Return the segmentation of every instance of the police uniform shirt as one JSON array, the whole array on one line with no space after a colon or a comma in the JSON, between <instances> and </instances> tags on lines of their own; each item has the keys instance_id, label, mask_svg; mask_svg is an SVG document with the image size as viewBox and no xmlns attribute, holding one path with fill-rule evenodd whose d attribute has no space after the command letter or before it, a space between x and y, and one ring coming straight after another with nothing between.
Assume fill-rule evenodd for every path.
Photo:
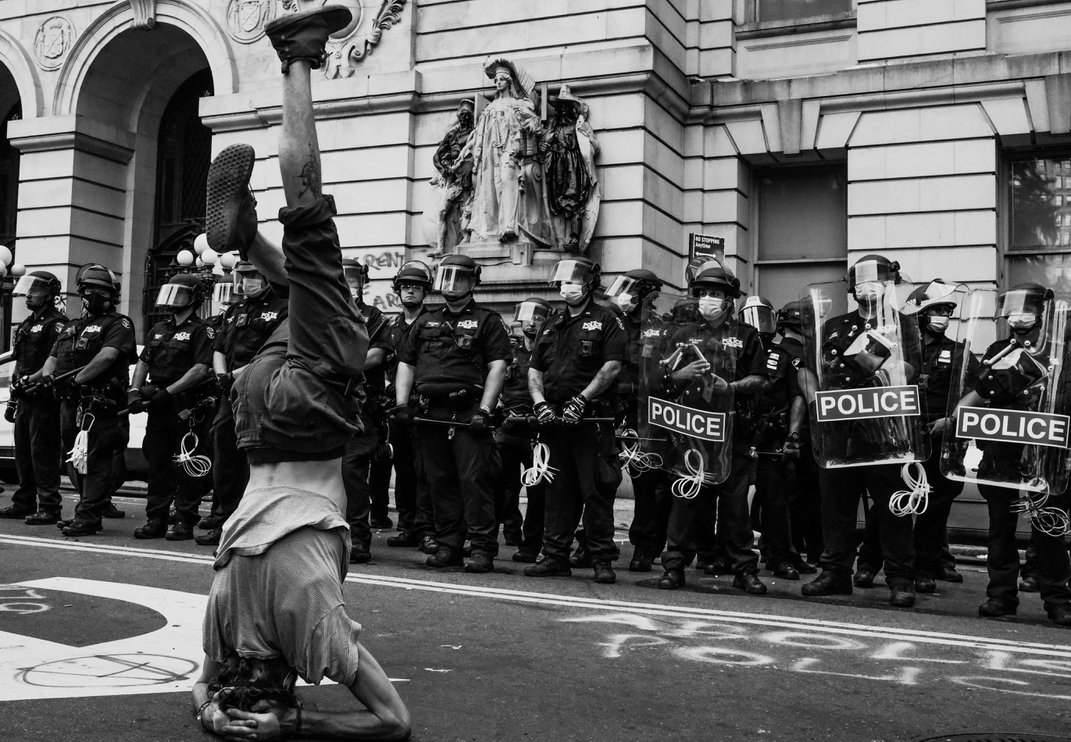
<instances>
[{"instance_id":1,"label":"police uniform shirt","mask_svg":"<svg viewBox=\"0 0 1071 742\"><path fill-rule=\"evenodd\" d=\"M19 325L16 332L13 357L16 361L13 378L32 374L40 370L67 322L69 318L53 306L47 306L40 315L32 314Z\"/></svg>"},{"instance_id":2,"label":"police uniform shirt","mask_svg":"<svg viewBox=\"0 0 1071 742\"><path fill-rule=\"evenodd\" d=\"M177 326L173 316L154 325L149 334L139 360L147 364L149 378L156 385L165 386L173 383L182 377L194 366L200 364L211 366L213 342L216 334L214 329L194 313Z\"/></svg>"},{"instance_id":3,"label":"police uniform shirt","mask_svg":"<svg viewBox=\"0 0 1071 742\"><path fill-rule=\"evenodd\" d=\"M105 315L94 317L83 316L68 323L61 332L50 354L58 359L54 375L60 375L86 365L104 348L116 348L120 354L105 371L89 382L90 386L103 386L112 381L118 381L124 388L128 380L129 366L136 353L136 340L134 326L131 319L114 311Z\"/></svg>"},{"instance_id":4,"label":"police uniform shirt","mask_svg":"<svg viewBox=\"0 0 1071 742\"><path fill-rule=\"evenodd\" d=\"M926 380L926 392L928 417L930 422L946 416L951 388L956 379L953 374L961 368L962 360L966 356L968 384L972 384L978 374L980 366L974 356L965 350L964 343L958 343L943 335L936 336L924 330L923 360L922 373Z\"/></svg>"},{"instance_id":5,"label":"police uniform shirt","mask_svg":"<svg viewBox=\"0 0 1071 742\"><path fill-rule=\"evenodd\" d=\"M528 373L532 352L526 349L523 338L511 337L510 339L513 350L513 357L508 367L501 395L502 405L508 410L520 408L531 408L532 403L528 385Z\"/></svg>"},{"instance_id":6,"label":"police uniform shirt","mask_svg":"<svg viewBox=\"0 0 1071 742\"><path fill-rule=\"evenodd\" d=\"M233 371L248 364L279 325L288 315L288 299L273 287L269 287L264 293L256 297L244 299L230 308L224 318L222 331L217 334L213 349L225 356L228 369Z\"/></svg>"},{"instance_id":7,"label":"police uniform shirt","mask_svg":"<svg viewBox=\"0 0 1071 742\"><path fill-rule=\"evenodd\" d=\"M764 412L779 412L788 410L794 397L802 395L798 377L798 370L801 364L801 358L788 349L782 347L781 343L772 343L767 353L766 370L770 382L760 399L760 409Z\"/></svg>"},{"instance_id":8,"label":"police uniform shirt","mask_svg":"<svg viewBox=\"0 0 1071 742\"><path fill-rule=\"evenodd\" d=\"M825 326L822 354L824 376L823 387L848 388L855 388L867 381L871 374L854 366L851 361L844 359L844 353L860 335L871 330L882 337L893 335L891 339L895 344L900 341L894 337L898 329L903 338L903 318L898 316L899 327L879 326L874 318L865 318L856 312L829 319ZM907 355L898 359L911 365L911 379L915 378L921 371L921 359L916 348L907 348Z\"/></svg>"},{"instance_id":9,"label":"police uniform shirt","mask_svg":"<svg viewBox=\"0 0 1071 742\"><path fill-rule=\"evenodd\" d=\"M548 319L537 336L530 367L544 374L544 395L550 404L562 404L585 389L605 363L612 361L626 362L627 358L627 339L621 319L610 309L589 301L575 317L565 308L559 310Z\"/></svg>"},{"instance_id":10,"label":"police uniform shirt","mask_svg":"<svg viewBox=\"0 0 1071 742\"><path fill-rule=\"evenodd\" d=\"M731 317L714 329L707 323L686 325L671 336L668 348L676 348L681 344L698 346L715 372L729 382L740 380L753 375L766 379L770 375L767 366L767 353L763 348L757 330ZM678 401L683 404L700 408L707 407L706 386L710 377L705 375L686 384L682 389L678 386ZM738 422L733 429L734 448L742 448L750 442L750 430ZM734 406L738 408L753 396L734 393ZM686 355L680 366L691 363L695 358ZM726 368L726 357L734 361L731 368Z\"/></svg>"},{"instance_id":11,"label":"police uniform shirt","mask_svg":"<svg viewBox=\"0 0 1071 742\"><path fill-rule=\"evenodd\" d=\"M621 370L616 379L618 387L630 387L630 391L634 392L639 383L639 365L641 361L642 350L641 323L641 314L639 310L632 313L624 314L621 319L626 338L626 357L623 362Z\"/></svg>"},{"instance_id":12,"label":"police uniform shirt","mask_svg":"<svg viewBox=\"0 0 1071 742\"><path fill-rule=\"evenodd\" d=\"M411 323L406 322L404 312L391 318L382 332L384 339L384 344L388 351L387 356L384 363L386 378L389 383L393 383L396 377L398 359L397 352L409 330L415 325L416 319ZM418 314L417 319L427 310L422 306Z\"/></svg>"},{"instance_id":13,"label":"police uniform shirt","mask_svg":"<svg viewBox=\"0 0 1071 742\"><path fill-rule=\"evenodd\" d=\"M689 324L672 335L668 348L675 348L693 343L700 348L715 373L727 375L726 381L736 381L752 375L768 378L770 374L767 365L768 357L757 332L754 328L732 318L713 329L707 324ZM682 396L686 397L699 392L702 387L702 378L691 383ZM724 362L725 353L735 359L732 369L727 369ZM680 366L690 363L696 358L686 355Z\"/></svg>"},{"instance_id":14,"label":"police uniform shirt","mask_svg":"<svg viewBox=\"0 0 1071 742\"><path fill-rule=\"evenodd\" d=\"M382 311L377 308L362 301L357 306L365 320L370 337L369 350L378 348L385 351L384 361L374 369L365 369L365 386L369 395L383 393L386 382L386 359L391 353L387 331L388 321Z\"/></svg>"},{"instance_id":15,"label":"police uniform shirt","mask_svg":"<svg viewBox=\"0 0 1071 742\"><path fill-rule=\"evenodd\" d=\"M406 334L398 350L398 360L414 367L414 382L418 392L420 384L454 384L482 387L486 378L488 365L495 360L511 361L512 356L508 329L498 313L470 301L460 312L454 313L445 305L422 314Z\"/></svg>"}]
</instances>

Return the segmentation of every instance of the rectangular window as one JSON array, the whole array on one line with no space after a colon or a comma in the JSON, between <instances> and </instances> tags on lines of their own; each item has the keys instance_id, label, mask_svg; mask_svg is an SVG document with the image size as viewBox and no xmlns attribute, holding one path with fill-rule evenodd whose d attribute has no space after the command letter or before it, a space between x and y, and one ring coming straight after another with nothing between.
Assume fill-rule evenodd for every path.
<instances>
[{"instance_id":1,"label":"rectangular window","mask_svg":"<svg viewBox=\"0 0 1071 742\"><path fill-rule=\"evenodd\" d=\"M783 169L758 171L755 176L758 216L752 222L757 225L755 269L756 291L778 307L789 301L796 300L808 284L838 280L844 277L847 265L847 173L845 165L815 169Z\"/></svg>"},{"instance_id":2,"label":"rectangular window","mask_svg":"<svg viewBox=\"0 0 1071 742\"><path fill-rule=\"evenodd\" d=\"M790 21L846 13L852 11L852 0L756 0L757 8L757 21L763 22Z\"/></svg>"},{"instance_id":3,"label":"rectangular window","mask_svg":"<svg viewBox=\"0 0 1071 742\"><path fill-rule=\"evenodd\" d=\"M1056 152L1045 156L1015 155L1006 160L1007 184L1007 240L1005 254L1005 287L1027 282L1039 283L1058 292L1071 292L1071 213L1063 213L1059 207L1067 202L1064 178L1056 174L1071 170L1071 153Z\"/></svg>"}]
</instances>

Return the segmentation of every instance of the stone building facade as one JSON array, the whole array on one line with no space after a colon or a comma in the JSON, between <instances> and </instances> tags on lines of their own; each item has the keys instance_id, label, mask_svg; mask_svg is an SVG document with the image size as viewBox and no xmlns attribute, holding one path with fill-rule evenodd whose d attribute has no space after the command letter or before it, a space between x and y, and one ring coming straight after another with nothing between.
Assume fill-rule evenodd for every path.
<instances>
[{"instance_id":1,"label":"stone building facade","mask_svg":"<svg viewBox=\"0 0 1071 742\"><path fill-rule=\"evenodd\" d=\"M917 281L937 276L991 287L1032 279L1071 289L1071 101L1071 2L1019 0L342 0L357 16L314 83L327 189L337 197L342 245L371 266L372 296L385 310L392 306L388 279L406 257L427 255L421 213L428 207L433 152L460 101L492 92L482 68L488 57L508 56L553 92L564 82L588 102L601 149L598 160L603 200L591 253L609 275L643 265L681 286L689 233L718 235L746 290L784 302L809 281L840 277L851 259L875 251L896 259ZM250 142L258 153L253 182L265 231L278 237L275 215L283 200L274 159L280 112L278 61L261 32L262 24L305 0L4 0L0 5L0 106L8 146L0 146L0 240L13 240L18 263L54 270L70 288L78 264L98 260L122 275L124 309L144 326L152 294L179 246L189 245L203 215L204 177L211 154L236 141ZM486 257L485 286L500 306L540 289L551 258Z\"/></svg>"}]
</instances>

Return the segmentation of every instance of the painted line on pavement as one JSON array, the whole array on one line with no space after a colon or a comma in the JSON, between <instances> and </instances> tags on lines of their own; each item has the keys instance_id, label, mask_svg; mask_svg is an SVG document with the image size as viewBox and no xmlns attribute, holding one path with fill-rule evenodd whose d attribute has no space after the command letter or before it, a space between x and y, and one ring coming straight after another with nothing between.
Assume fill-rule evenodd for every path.
<instances>
[{"instance_id":1,"label":"painted line on pavement","mask_svg":"<svg viewBox=\"0 0 1071 742\"><path fill-rule=\"evenodd\" d=\"M1023 654L1065 658L1071 658L1071 647L1065 645L1018 641L950 633L888 627L787 616L592 598L473 585L456 584L392 576L369 575L350 572L345 581L353 583L498 600L518 603L548 605L608 611L624 611L647 615L720 621L739 624L765 626L870 638L896 639L943 646L992 650ZM139 548L10 535L0 536L0 543L109 555L141 558L191 564L210 565L214 557Z\"/></svg>"}]
</instances>

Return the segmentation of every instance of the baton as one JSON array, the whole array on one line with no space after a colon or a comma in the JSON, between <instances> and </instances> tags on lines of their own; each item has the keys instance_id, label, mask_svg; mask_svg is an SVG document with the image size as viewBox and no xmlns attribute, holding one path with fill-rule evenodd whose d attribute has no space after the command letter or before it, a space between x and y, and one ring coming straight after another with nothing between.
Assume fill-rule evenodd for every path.
<instances>
[{"instance_id":1,"label":"baton","mask_svg":"<svg viewBox=\"0 0 1071 742\"><path fill-rule=\"evenodd\" d=\"M556 416L553 421L549 421L546 423L542 423L537 416L530 416L524 419L530 425L536 426L559 425L567 425L562 417ZM592 417L590 418L582 418L576 422L579 423L588 422L593 423L612 423L616 422L616 418L612 417Z\"/></svg>"},{"instance_id":2,"label":"baton","mask_svg":"<svg viewBox=\"0 0 1071 742\"><path fill-rule=\"evenodd\" d=\"M415 424L426 424L453 427L469 427L472 425L466 422L462 422L420 417L414 417L410 420Z\"/></svg>"},{"instance_id":3,"label":"baton","mask_svg":"<svg viewBox=\"0 0 1071 742\"><path fill-rule=\"evenodd\" d=\"M29 384L21 390L24 393L34 391L45 384L45 379L50 379L52 383L61 382L73 377L86 368L84 364L83 366L71 370L57 376L43 376L31 384Z\"/></svg>"}]
</instances>

